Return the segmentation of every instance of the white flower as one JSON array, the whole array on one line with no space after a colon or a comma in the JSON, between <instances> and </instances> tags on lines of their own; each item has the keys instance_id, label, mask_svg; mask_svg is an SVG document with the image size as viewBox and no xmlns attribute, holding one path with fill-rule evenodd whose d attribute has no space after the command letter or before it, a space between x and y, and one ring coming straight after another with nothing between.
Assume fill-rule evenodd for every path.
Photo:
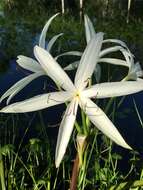
<instances>
[{"instance_id":1,"label":"white flower","mask_svg":"<svg viewBox=\"0 0 143 190\"><path fill-rule=\"evenodd\" d=\"M0 101L0 103L4 99L8 97L9 97L7 100L7 104L9 104L10 100L26 86L35 79L41 76L46 75L45 71L43 69L39 63L35 60L29 57L23 56L24 55L20 55L16 58L18 58L16 61L19 66L33 73L31 74L30 74L22 79L16 83L1 96ZM46 44L46 34L48 30L50 25L53 20L58 14L58 13L54 15L47 21L47 22L44 27L41 33L39 41L39 46L46 49L50 52L52 47L58 38L59 37L63 34L62 33L54 36L54 38L53 36L47 45Z\"/></svg>"},{"instance_id":2,"label":"white flower","mask_svg":"<svg viewBox=\"0 0 143 190\"><path fill-rule=\"evenodd\" d=\"M126 44L122 41L117 39L105 39L107 40L103 40L104 45L105 44L110 43L108 44L113 44L113 46L106 48L101 51L99 55L100 59L99 58L98 63L108 63L110 64L124 66L129 68L131 64L129 59L133 56L132 55ZM91 39L95 37L96 33L95 29L94 28L93 24L90 19L87 15L84 15L85 34L87 45ZM101 69L100 64L96 64L95 70L94 73L96 80L99 83L101 75ZM105 57L103 56L106 56L111 53L116 52L118 51L122 54L125 59L121 59ZM67 70L72 70L78 67L79 62L77 61L75 62L70 64L64 69Z\"/></svg>"},{"instance_id":3,"label":"white flower","mask_svg":"<svg viewBox=\"0 0 143 190\"><path fill-rule=\"evenodd\" d=\"M78 106L79 105L87 115L91 122L100 130L112 140L121 146L126 148L131 149L131 148L125 141L119 132L110 120L106 115L91 99L95 97L98 98L102 98L120 96L138 92L143 89L143 83L139 81L112 82L103 83L91 86L87 88L88 82L90 78L91 78L98 60L103 40L103 33L97 33L93 39L89 42L81 58L75 77L74 84L65 72L50 54L45 50L35 45L34 52L36 57L42 67L55 82L57 84L63 89L63 91L55 92L44 94L19 102L7 106L1 110L1 112L8 113L18 113L35 111L63 103L68 101L69 103L67 107L60 126L58 136L56 150L55 159L56 167L59 167L65 153L71 134L73 130L74 124L76 117Z\"/></svg>"},{"instance_id":4,"label":"white flower","mask_svg":"<svg viewBox=\"0 0 143 190\"><path fill-rule=\"evenodd\" d=\"M4 99L8 97L7 102L7 104L9 104L12 98L17 94L26 86L31 82L37 78L45 75L48 76L48 73L46 72L45 71L37 61L29 57L21 55L20 55L16 58L18 58L16 61L18 65L24 69L28 70L29 71L33 73L31 74L30 74L22 79L16 83L3 94L0 99L0 102L4 100ZM51 52L53 46L59 37L63 35L63 33L61 33L52 37L49 41L50 42L46 43L46 37L49 27L54 19L55 19L58 14L59 16L59 13L57 13L50 18L45 25L41 33L39 40L39 46L43 48L49 52ZM76 51L69 51L71 52L66 52L55 57L55 59L57 59L62 56L69 55L81 56L82 55L80 52Z\"/></svg>"},{"instance_id":5,"label":"white flower","mask_svg":"<svg viewBox=\"0 0 143 190\"><path fill-rule=\"evenodd\" d=\"M37 78L45 75L48 76L48 72L45 72L45 71L37 61L29 57L23 56L24 55L19 55L17 61L18 65L24 69L28 70L29 71L33 73L31 74L30 74L22 79L16 83L3 94L0 99L0 102L4 100L4 99L8 97L7 102L7 104L9 104L12 98L31 82ZM120 65L128 67L130 66L130 62L128 65L128 60L127 60L129 56L128 49L124 42L114 39L106 39L108 40L103 40L103 43L112 43L117 44L117 45L107 48L101 51L99 55L100 59L98 59L98 63L100 63L104 62L116 65ZM51 40L47 43L46 42L46 35L48 31L50 25L54 18L59 14L57 13L51 17L45 25L41 33L39 41L39 46L50 52L54 44L59 37L63 35L63 33L53 36ZM86 39L87 43L94 37L95 37L96 33L94 29L93 25L91 21L87 15L85 15L85 23ZM125 60L118 59L114 58L109 58L103 57L109 54L110 53L115 52L117 51L121 51L125 58ZM81 57L83 53L76 51L69 51L56 56L55 59L56 61L59 57L63 56L72 55ZM99 64L96 64L96 67L94 73L97 82L101 81L100 80L101 73L101 69ZM70 64L63 69L65 70L72 70L78 67L79 61Z\"/></svg>"},{"instance_id":6,"label":"white flower","mask_svg":"<svg viewBox=\"0 0 143 190\"><path fill-rule=\"evenodd\" d=\"M127 59L129 66L129 68L127 76L123 79L123 81L130 80L138 80L143 81L143 79L140 77L143 77L143 71L139 62L134 63L136 62L134 62L134 57L130 54L128 54L128 61Z\"/></svg>"}]
</instances>

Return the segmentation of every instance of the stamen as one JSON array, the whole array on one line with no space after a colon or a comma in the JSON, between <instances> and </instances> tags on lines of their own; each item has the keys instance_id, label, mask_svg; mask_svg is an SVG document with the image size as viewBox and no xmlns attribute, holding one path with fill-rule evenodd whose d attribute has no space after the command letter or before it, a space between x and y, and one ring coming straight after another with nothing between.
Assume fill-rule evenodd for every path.
<instances>
[{"instance_id":1,"label":"stamen","mask_svg":"<svg viewBox=\"0 0 143 190\"><path fill-rule=\"evenodd\" d=\"M47 104L50 103L50 99L52 101L59 102L63 102L61 101L60 101L50 98L51 94L48 95Z\"/></svg>"},{"instance_id":2,"label":"stamen","mask_svg":"<svg viewBox=\"0 0 143 190\"><path fill-rule=\"evenodd\" d=\"M91 79L90 77L88 78L83 82L87 83L87 85L90 85Z\"/></svg>"},{"instance_id":3,"label":"stamen","mask_svg":"<svg viewBox=\"0 0 143 190\"><path fill-rule=\"evenodd\" d=\"M97 106L92 107L91 105L90 107L86 105L88 104L86 102L83 106L83 108L84 112L88 115L86 116L99 116L103 115L102 112L101 112L99 107ZM87 109L95 109L91 112L94 114L87 114Z\"/></svg>"}]
</instances>

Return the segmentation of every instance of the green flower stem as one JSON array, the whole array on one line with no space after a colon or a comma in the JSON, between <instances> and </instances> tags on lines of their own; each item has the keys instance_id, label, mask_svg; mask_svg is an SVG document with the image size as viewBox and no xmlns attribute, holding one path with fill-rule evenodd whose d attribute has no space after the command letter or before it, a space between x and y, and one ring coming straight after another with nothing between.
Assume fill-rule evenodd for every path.
<instances>
[{"instance_id":1,"label":"green flower stem","mask_svg":"<svg viewBox=\"0 0 143 190\"><path fill-rule=\"evenodd\" d=\"M4 169L3 162L2 155L0 152L0 176L1 184L1 188L2 190L6 190L5 181L4 173Z\"/></svg>"},{"instance_id":2,"label":"green flower stem","mask_svg":"<svg viewBox=\"0 0 143 190\"><path fill-rule=\"evenodd\" d=\"M78 123L77 122L76 120L75 122L75 126L78 133L81 134L81 132L82 132L80 127Z\"/></svg>"},{"instance_id":3,"label":"green flower stem","mask_svg":"<svg viewBox=\"0 0 143 190\"><path fill-rule=\"evenodd\" d=\"M56 189L57 179L59 171L59 169L58 167L56 174L55 181L54 179L54 184L52 190L55 190Z\"/></svg>"},{"instance_id":4,"label":"green flower stem","mask_svg":"<svg viewBox=\"0 0 143 190\"><path fill-rule=\"evenodd\" d=\"M82 190L86 189L85 188L86 178L87 173L86 168L88 153L89 152L85 150L84 156L84 160L83 164L84 162L83 167L83 177L82 186Z\"/></svg>"},{"instance_id":5,"label":"green flower stem","mask_svg":"<svg viewBox=\"0 0 143 190\"><path fill-rule=\"evenodd\" d=\"M86 169L87 169L92 155L96 141L97 135L99 133L96 133L94 137L91 149L86 163Z\"/></svg>"},{"instance_id":6,"label":"green flower stem","mask_svg":"<svg viewBox=\"0 0 143 190\"><path fill-rule=\"evenodd\" d=\"M85 151L84 154L84 158L82 163L83 163L80 169L79 178L78 186L79 188L84 185L81 184L83 184L85 176L86 176L86 169L87 155L87 151ZM81 189L83 189L82 187Z\"/></svg>"},{"instance_id":7,"label":"green flower stem","mask_svg":"<svg viewBox=\"0 0 143 190\"><path fill-rule=\"evenodd\" d=\"M50 182L50 181L47 182L47 186L46 190L50 190L51 189Z\"/></svg>"},{"instance_id":8,"label":"green flower stem","mask_svg":"<svg viewBox=\"0 0 143 190\"><path fill-rule=\"evenodd\" d=\"M88 131L86 123L86 117L83 111L81 111L82 122L83 130L83 134L87 135L88 133Z\"/></svg>"},{"instance_id":9,"label":"green flower stem","mask_svg":"<svg viewBox=\"0 0 143 190\"><path fill-rule=\"evenodd\" d=\"M93 141L91 149L89 155L88 152L89 149L88 148L89 144L86 145L86 148L83 155L81 156L83 156L82 159L83 159L82 163L83 163L80 169L79 175L79 179L78 186L80 190L84 190L85 189L86 177L88 167L93 151L96 141L97 134L96 134Z\"/></svg>"},{"instance_id":10,"label":"green flower stem","mask_svg":"<svg viewBox=\"0 0 143 190\"><path fill-rule=\"evenodd\" d=\"M79 160L79 166L81 167L83 163L83 153L78 152Z\"/></svg>"}]
</instances>

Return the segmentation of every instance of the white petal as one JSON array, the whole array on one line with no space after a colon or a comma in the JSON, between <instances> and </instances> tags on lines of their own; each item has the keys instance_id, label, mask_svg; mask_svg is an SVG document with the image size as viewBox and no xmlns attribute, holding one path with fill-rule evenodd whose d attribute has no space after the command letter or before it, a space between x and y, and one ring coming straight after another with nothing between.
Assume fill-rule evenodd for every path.
<instances>
[{"instance_id":1,"label":"white petal","mask_svg":"<svg viewBox=\"0 0 143 190\"><path fill-rule=\"evenodd\" d=\"M133 61L133 56L126 44L122 41L121 40L113 39L106 39L108 40L104 40L103 43L107 43L107 42L111 43L115 43L121 45L119 46L114 46L117 47L122 47L120 46L124 47L120 49L121 52L124 56L127 62L127 63L129 66L130 67ZM103 53L104 54L105 52L101 52L101 54ZM108 47L107 49L109 49ZM100 55L102 56L104 55L102 55Z\"/></svg>"},{"instance_id":2,"label":"white petal","mask_svg":"<svg viewBox=\"0 0 143 190\"><path fill-rule=\"evenodd\" d=\"M78 105L78 99L74 98L76 99L73 99L71 103L68 106L65 113L60 126L58 136L56 148L55 161L56 167L60 167L59 166L62 160L66 150L71 134L73 130L74 124L76 117Z\"/></svg>"},{"instance_id":3,"label":"white petal","mask_svg":"<svg viewBox=\"0 0 143 190\"><path fill-rule=\"evenodd\" d=\"M131 58L132 63L131 61L131 66L130 66L128 74L123 80L137 80L138 78L143 76L143 72L140 64L139 63L138 61L135 65L133 58L132 60Z\"/></svg>"},{"instance_id":4,"label":"white petal","mask_svg":"<svg viewBox=\"0 0 143 190\"><path fill-rule=\"evenodd\" d=\"M136 80L141 82L142 81L143 83L143 79L141 78L136 78L138 79Z\"/></svg>"},{"instance_id":5,"label":"white petal","mask_svg":"<svg viewBox=\"0 0 143 190\"><path fill-rule=\"evenodd\" d=\"M113 124L106 115L94 102L89 99L85 98L81 98L81 100L80 104L82 108L88 117L95 126L107 136L112 140L118 144L119 145L125 148L130 149L132 148L125 142L125 141L119 132Z\"/></svg>"},{"instance_id":6,"label":"white petal","mask_svg":"<svg viewBox=\"0 0 143 190\"><path fill-rule=\"evenodd\" d=\"M62 87L63 89L72 91L74 88L75 90L75 88L71 80L65 72L61 67L47 51L37 46L35 46L34 51L35 56L38 60L45 71L48 75L48 76L52 78L56 84Z\"/></svg>"},{"instance_id":7,"label":"white petal","mask_svg":"<svg viewBox=\"0 0 143 190\"><path fill-rule=\"evenodd\" d=\"M87 43L94 37L96 33L94 29L94 27L91 21L87 15L84 15L84 21L85 29L86 39Z\"/></svg>"},{"instance_id":8,"label":"white petal","mask_svg":"<svg viewBox=\"0 0 143 190\"><path fill-rule=\"evenodd\" d=\"M65 67L64 66L64 70L68 71L73 70L77 68L79 64L79 61L76 61L70 64Z\"/></svg>"},{"instance_id":9,"label":"white petal","mask_svg":"<svg viewBox=\"0 0 143 190\"><path fill-rule=\"evenodd\" d=\"M56 61L59 57L72 55L73 56L82 56L82 53L78 51L68 51L70 52L66 52L59 55L55 57L55 59Z\"/></svg>"},{"instance_id":10,"label":"white petal","mask_svg":"<svg viewBox=\"0 0 143 190\"><path fill-rule=\"evenodd\" d=\"M128 49L126 44L122 41L117 39L107 39L102 42L104 43L116 43L126 48L127 49Z\"/></svg>"},{"instance_id":11,"label":"white petal","mask_svg":"<svg viewBox=\"0 0 143 190\"><path fill-rule=\"evenodd\" d=\"M99 57L102 57L110 53L116 52L117 51L121 51L123 48L120 46L112 46L114 47L110 47L105 49L100 52Z\"/></svg>"},{"instance_id":12,"label":"white petal","mask_svg":"<svg viewBox=\"0 0 143 190\"><path fill-rule=\"evenodd\" d=\"M123 59L109 58L100 58L98 62L103 62L115 65L119 65L129 67L129 66L126 61L122 60Z\"/></svg>"},{"instance_id":13,"label":"white petal","mask_svg":"<svg viewBox=\"0 0 143 190\"><path fill-rule=\"evenodd\" d=\"M7 106L9 104L11 100L21 89L17 88L14 92L10 94L6 102Z\"/></svg>"},{"instance_id":14,"label":"white petal","mask_svg":"<svg viewBox=\"0 0 143 190\"><path fill-rule=\"evenodd\" d=\"M134 69L138 77L143 77L143 71L139 62L138 62L134 64L135 69Z\"/></svg>"},{"instance_id":15,"label":"white petal","mask_svg":"<svg viewBox=\"0 0 143 190\"><path fill-rule=\"evenodd\" d=\"M143 69L142 71L138 71L137 74L138 77L143 77Z\"/></svg>"},{"instance_id":16,"label":"white petal","mask_svg":"<svg viewBox=\"0 0 143 190\"><path fill-rule=\"evenodd\" d=\"M96 64L99 58L99 53L101 49L103 38L103 33L97 33L94 38L92 38L90 42L88 44L81 58L79 66L76 73L75 80L75 85L77 89L81 89L81 90L85 88L94 71Z\"/></svg>"},{"instance_id":17,"label":"white petal","mask_svg":"<svg viewBox=\"0 0 143 190\"><path fill-rule=\"evenodd\" d=\"M139 62L138 62L132 65L132 67L131 72L135 72L137 76L138 77L142 77L143 75L143 71Z\"/></svg>"},{"instance_id":18,"label":"white petal","mask_svg":"<svg viewBox=\"0 0 143 190\"><path fill-rule=\"evenodd\" d=\"M122 82L112 82L102 83L94 85L89 88L84 90L82 93L85 97L92 98L90 97L100 98L104 98L115 97L127 95L139 92L143 90L143 82L139 81L126 81Z\"/></svg>"},{"instance_id":19,"label":"white petal","mask_svg":"<svg viewBox=\"0 0 143 190\"><path fill-rule=\"evenodd\" d=\"M43 73L39 72L37 73L35 73L28 76L22 79L16 83L1 96L0 101L0 102L7 97L10 96L9 100L7 102L8 104L11 99L12 98L20 91L32 81L37 78L43 75Z\"/></svg>"},{"instance_id":20,"label":"white petal","mask_svg":"<svg viewBox=\"0 0 143 190\"><path fill-rule=\"evenodd\" d=\"M135 70L130 70L126 77L123 79L122 80L122 81L135 80L136 81L138 77L136 72L133 71Z\"/></svg>"},{"instance_id":21,"label":"white petal","mask_svg":"<svg viewBox=\"0 0 143 190\"><path fill-rule=\"evenodd\" d=\"M133 63L133 58L132 54L124 49L121 49L121 51L124 56L128 66L129 66L129 70L130 69Z\"/></svg>"},{"instance_id":22,"label":"white petal","mask_svg":"<svg viewBox=\"0 0 143 190\"><path fill-rule=\"evenodd\" d=\"M94 73L96 80L96 82L99 83L101 76L101 66L98 64L97 63L94 71Z\"/></svg>"},{"instance_id":23,"label":"white petal","mask_svg":"<svg viewBox=\"0 0 143 190\"><path fill-rule=\"evenodd\" d=\"M19 65L23 68L30 71L35 72L41 72L45 73L43 69L39 63L35 60L29 57L23 56L21 55L17 57L18 59L16 61L18 64Z\"/></svg>"},{"instance_id":24,"label":"white petal","mask_svg":"<svg viewBox=\"0 0 143 190\"><path fill-rule=\"evenodd\" d=\"M41 33L39 41L39 46L45 49L45 46L46 34L51 23L54 18L58 15L60 14L58 13L54 15L47 21L47 22L44 27Z\"/></svg>"},{"instance_id":25,"label":"white petal","mask_svg":"<svg viewBox=\"0 0 143 190\"><path fill-rule=\"evenodd\" d=\"M43 109L56 105L61 104L69 100L72 96L71 94L67 92L62 91L60 92L55 92L39 95L29 99L19 102L12 104L3 108L0 112L7 113L19 113L30 112L39 110Z\"/></svg>"},{"instance_id":26,"label":"white petal","mask_svg":"<svg viewBox=\"0 0 143 190\"><path fill-rule=\"evenodd\" d=\"M48 52L50 52L54 44L59 37L63 35L63 33L61 33L59 34L52 37L52 38L48 43L47 48L46 48Z\"/></svg>"}]
</instances>

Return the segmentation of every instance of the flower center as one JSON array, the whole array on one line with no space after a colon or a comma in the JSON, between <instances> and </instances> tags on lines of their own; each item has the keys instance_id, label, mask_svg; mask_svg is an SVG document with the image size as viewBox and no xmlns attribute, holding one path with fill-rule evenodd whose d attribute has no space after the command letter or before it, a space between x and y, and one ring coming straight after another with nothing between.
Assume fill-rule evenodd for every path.
<instances>
[{"instance_id":1,"label":"flower center","mask_svg":"<svg viewBox=\"0 0 143 190\"><path fill-rule=\"evenodd\" d=\"M80 97L80 91L76 91L75 94L75 96L78 100Z\"/></svg>"}]
</instances>

